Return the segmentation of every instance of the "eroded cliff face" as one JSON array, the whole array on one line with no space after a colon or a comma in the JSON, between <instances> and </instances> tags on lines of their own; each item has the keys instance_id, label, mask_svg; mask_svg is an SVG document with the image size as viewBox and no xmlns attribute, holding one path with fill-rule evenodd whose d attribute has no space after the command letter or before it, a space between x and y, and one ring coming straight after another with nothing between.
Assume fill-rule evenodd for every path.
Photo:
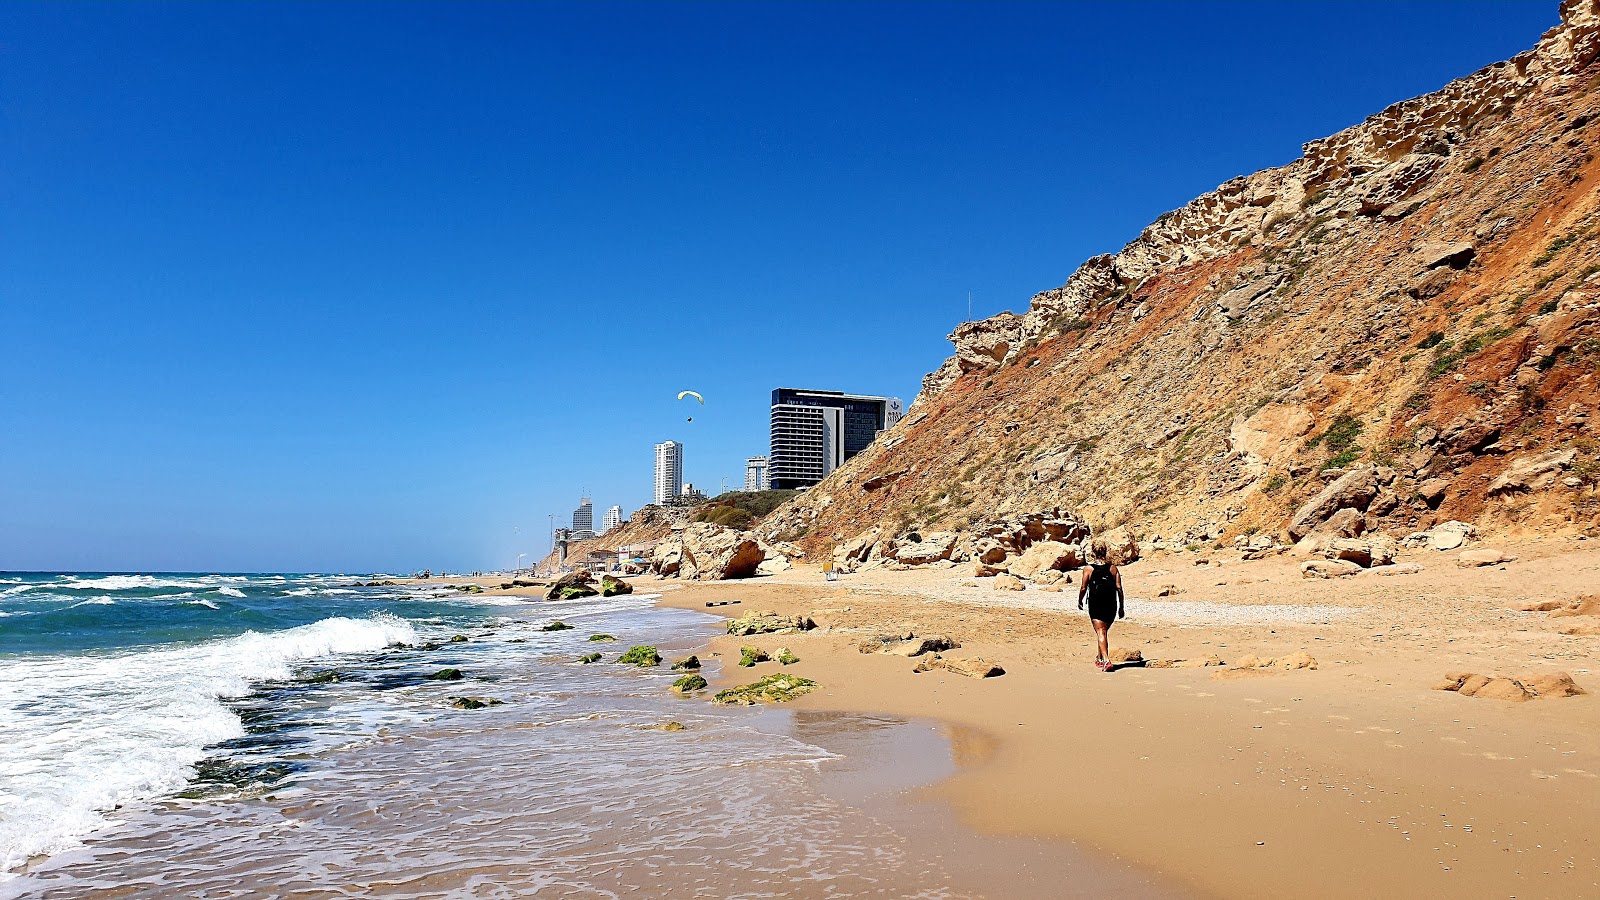
<instances>
[{"instance_id":1,"label":"eroded cliff face","mask_svg":"<svg viewBox=\"0 0 1600 900\"><path fill-rule=\"evenodd\" d=\"M819 549L878 526L884 533L963 528L997 516L1058 507L1074 509L1099 528L1125 523L1150 538L1187 544L1255 532L1286 533L1299 508L1341 472L1360 465L1378 468L1383 488L1355 526L1401 532L1456 518L1497 530L1587 528L1597 523L1596 367L1600 364L1600 162L1600 0L1565 0L1561 22L1534 49L1308 144L1295 162L1231 181L1154 222L1118 253L1089 259L1061 287L1035 295L1024 315L1007 313L955 329L955 354L927 378L910 415L880 441L767 522L763 531Z\"/></svg>"}]
</instances>

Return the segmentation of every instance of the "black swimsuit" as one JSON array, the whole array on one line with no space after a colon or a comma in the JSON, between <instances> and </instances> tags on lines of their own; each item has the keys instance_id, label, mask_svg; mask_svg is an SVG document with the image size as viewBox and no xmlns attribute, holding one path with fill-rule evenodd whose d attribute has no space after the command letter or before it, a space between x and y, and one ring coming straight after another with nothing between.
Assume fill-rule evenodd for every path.
<instances>
[{"instance_id":1,"label":"black swimsuit","mask_svg":"<svg viewBox=\"0 0 1600 900\"><path fill-rule=\"evenodd\" d=\"M1116 580L1111 565L1091 564L1091 573L1089 577L1087 598L1089 614L1092 620L1107 623L1115 622L1117 617L1117 595Z\"/></svg>"}]
</instances>

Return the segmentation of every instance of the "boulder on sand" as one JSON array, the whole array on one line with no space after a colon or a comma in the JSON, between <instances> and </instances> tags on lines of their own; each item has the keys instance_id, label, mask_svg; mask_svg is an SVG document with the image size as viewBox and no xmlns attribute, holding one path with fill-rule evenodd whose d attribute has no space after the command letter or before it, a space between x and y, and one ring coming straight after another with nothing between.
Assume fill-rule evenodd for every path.
<instances>
[{"instance_id":1,"label":"boulder on sand","mask_svg":"<svg viewBox=\"0 0 1600 900\"><path fill-rule=\"evenodd\" d=\"M1025 590L1025 585L1020 579L1013 575L1007 574L1000 574L994 577L993 590L1002 591L1000 590L1021 591Z\"/></svg>"},{"instance_id":2,"label":"boulder on sand","mask_svg":"<svg viewBox=\"0 0 1600 900\"><path fill-rule=\"evenodd\" d=\"M1547 608L1551 618L1557 618L1575 616L1600 616L1600 595L1591 594L1578 597L1569 603L1563 604L1558 603Z\"/></svg>"},{"instance_id":3,"label":"boulder on sand","mask_svg":"<svg viewBox=\"0 0 1600 900\"><path fill-rule=\"evenodd\" d=\"M922 541L898 546L893 551L895 559L902 564L913 566L925 565L944 560L949 558L955 546L958 536L952 532L938 532L922 535Z\"/></svg>"},{"instance_id":4,"label":"boulder on sand","mask_svg":"<svg viewBox=\"0 0 1600 900\"><path fill-rule=\"evenodd\" d=\"M1288 528L1289 535L1296 541L1303 539L1337 512L1344 509L1363 510L1371 503L1378 491L1378 480L1375 468L1369 465L1358 465L1336 479L1296 511Z\"/></svg>"},{"instance_id":5,"label":"boulder on sand","mask_svg":"<svg viewBox=\"0 0 1600 900\"><path fill-rule=\"evenodd\" d=\"M709 523L692 524L682 535L683 561L679 574L701 580L722 580L751 577L767 557L759 542L747 533Z\"/></svg>"},{"instance_id":6,"label":"boulder on sand","mask_svg":"<svg viewBox=\"0 0 1600 900\"><path fill-rule=\"evenodd\" d=\"M997 677L1005 674L1005 670L997 664L979 657L963 658L945 658L937 654L927 655L913 670L914 673L922 673L939 669L974 678L984 678Z\"/></svg>"},{"instance_id":7,"label":"boulder on sand","mask_svg":"<svg viewBox=\"0 0 1600 900\"><path fill-rule=\"evenodd\" d=\"M1354 575L1364 570L1361 566L1353 562L1339 559L1324 559L1320 560L1309 560L1301 565L1302 576L1306 578L1321 578L1326 579Z\"/></svg>"},{"instance_id":8,"label":"boulder on sand","mask_svg":"<svg viewBox=\"0 0 1600 900\"><path fill-rule=\"evenodd\" d=\"M1382 536L1369 538L1339 538L1329 542L1324 551L1325 557L1330 560L1341 560L1354 563L1364 568L1393 564L1398 549L1394 542Z\"/></svg>"},{"instance_id":9,"label":"boulder on sand","mask_svg":"<svg viewBox=\"0 0 1600 900\"><path fill-rule=\"evenodd\" d=\"M743 636L758 634L777 634L816 629L816 624L810 617L802 615L790 616L783 616L774 611L753 611L742 617L728 620L726 624L726 633L730 635Z\"/></svg>"},{"instance_id":10,"label":"boulder on sand","mask_svg":"<svg viewBox=\"0 0 1600 900\"><path fill-rule=\"evenodd\" d=\"M597 591L592 586L593 578L587 570L579 570L562 576L552 583L545 596L545 600L567 600L596 595Z\"/></svg>"},{"instance_id":11,"label":"boulder on sand","mask_svg":"<svg viewBox=\"0 0 1600 900\"><path fill-rule=\"evenodd\" d=\"M1034 543L1021 556L1009 563L1007 567L1009 574L1019 577L1036 580L1045 572L1054 571L1058 572L1083 566L1083 562L1077 547L1065 543L1049 540Z\"/></svg>"},{"instance_id":12,"label":"boulder on sand","mask_svg":"<svg viewBox=\"0 0 1600 900\"><path fill-rule=\"evenodd\" d=\"M607 597L630 594L633 592L633 587L628 583L611 575L607 574L602 576L600 583L601 585L600 591L602 596Z\"/></svg>"},{"instance_id":13,"label":"boulder on sand","mask_svg":"<svg viewBox=\"0 0 1600 900\"><path fill-rule=\"evenodd\" d=\"M1130 529L1120 526L1101 533L1100 538L1106 541L1109 551L1109 562L1114 565L1125 566L1140 559L1140 551L1137 539Z\"/></svg>"},{"instance_id":14,"label":"boulder on sand","mask_svg":"<svg viewBox=\"0 0 1600 900\"><path fill-rule=\"evenodd\" d=\"M1488 548L1463 551L1458 557L1457 565L1464 568L1472 568L1498 565L1504 563L1514 561L1516 557L1509 556L1496 549Z\"/></svg>"},{"instance_id":15,"label":"boulder on sand","mask_svg":"<svg viewBox=\"0 0 1600 900\"><path fill-rule=\"evenodd\" d=\"M1447 674L1442 682L1435 686L1436 690L1456 692L1465 696L1521 702L1534 699L1552 699L1582 695L1586 692L1565 672L1533 673L1512 677L1494 677L1471 673L1458 672Z\"/></svg>"}]
</instances>

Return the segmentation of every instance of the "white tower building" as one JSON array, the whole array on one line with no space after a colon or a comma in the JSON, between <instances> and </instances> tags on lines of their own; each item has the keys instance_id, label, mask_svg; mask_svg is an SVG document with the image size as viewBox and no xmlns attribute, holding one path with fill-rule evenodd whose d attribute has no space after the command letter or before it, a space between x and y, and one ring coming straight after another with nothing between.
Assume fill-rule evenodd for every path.
<instances>
[{"instance_id":1,"label":"white tower building","mask_svg":"<svg viewBox=\"0 0 1600 900\"><path fill-rule=\"evenodd\" d=\"M655 445L654 504L664 505L681 495L683 486L683 444L670 440Z\"/></svg>"}]
</instances>

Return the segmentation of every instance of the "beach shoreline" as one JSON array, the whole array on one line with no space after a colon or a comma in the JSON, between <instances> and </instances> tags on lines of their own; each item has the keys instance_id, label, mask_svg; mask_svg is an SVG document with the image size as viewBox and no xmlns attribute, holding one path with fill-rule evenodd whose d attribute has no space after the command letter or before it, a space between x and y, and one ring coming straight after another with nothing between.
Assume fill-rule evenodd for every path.
<instances>
[{"instance_id":1,"label":"beach shoreline","mask_svg":"<svg viewBox=\"0 0 1600 900\"><path fill-rule=\"evenodd\" d=\"M807 633L712 638L709 652L731 662L743 645L791 649L801 660L788 668L765 662L750 672L724 665L715 690L779 670L818 681L819 690L792 703L793 709L882 714L943 722L994 739L988 758L963 767L930 791L978 833L1071 843L1200 895L1348 897L1397 892L1417 896L1554 896L1600 892L1600 858L1590 837L1592 809L1600 807L1600 706L1593 695L1512 704L1434 689L1446 672L1469 671L1493 675L1562 670L1591 691L1600 689L1595 637L1559 634L1558 622L1515 608L1540 599L1569 600L1600 580L1600 553L1578 542L1533 542L1504 547L1519 560L1489 569L1460 569L1451 553L1408 554L1423 570L1411 575L1332 580L1302 579L1293 555L1245 563L1225 552L1163 554L1127 567L1131 619L1113 628L1113 647L1140 650L1147 660L1309 654L1316 669L1125 668L1107 676L1093 668L1092 632L1066 591L996 592L957 569L872 573L829 582L806 566L780 576L732 582L690 583L663 593L660 603L733 617L760 610L812 617L820 627ZM949 657L983 657L1006 667L1005 676L976 680L948 671L912 672L918 659L857 650L863 639L907 633L959 640ZM1171 599L1149 600L1158 585L1173 592Z\"/></svg>"}]
</instances>

